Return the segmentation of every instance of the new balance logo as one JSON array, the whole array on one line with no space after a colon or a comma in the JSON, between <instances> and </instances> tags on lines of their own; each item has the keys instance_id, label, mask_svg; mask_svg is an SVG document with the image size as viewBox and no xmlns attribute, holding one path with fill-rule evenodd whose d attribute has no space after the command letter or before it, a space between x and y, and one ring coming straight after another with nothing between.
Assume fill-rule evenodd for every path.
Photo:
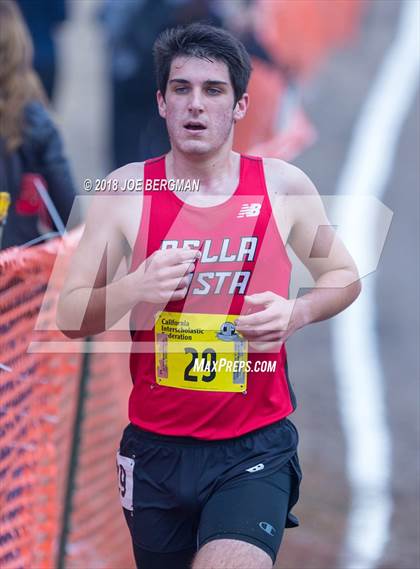
<instances>
[{"instance_id":1,"label":"new balance logo","mask_svg":"<svg viewBox=\"0 0 420 569\"><path fill-rule=\"evenodd\" d=\"M241 208L240 212L238 213L237 218L250 217L254 217L259 215L261 207L261 203L244 203Z\"/></svg>"},{"instance_id":2,"label":"new balance logo","mask_svg":"<svg viewBox=\"0 0 420 569\"><path fill-rule=\"evenodd\" d=\"M256 465L245 470L251 473L257 472L264 469L264 464L262 463L260 463Z\"/></svg>"}]
</instances>

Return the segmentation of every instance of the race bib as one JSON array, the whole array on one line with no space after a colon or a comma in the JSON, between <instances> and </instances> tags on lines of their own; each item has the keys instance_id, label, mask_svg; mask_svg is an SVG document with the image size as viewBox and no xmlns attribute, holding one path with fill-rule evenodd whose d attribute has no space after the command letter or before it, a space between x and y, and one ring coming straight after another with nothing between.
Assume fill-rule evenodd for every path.
<instances>
[{"instance_id":1,"label":"race bib","mask_svg":"<svg viewBox=\"0 0 420 569\"><path fill-rule=\"evenodd\" d=\"M120 500L122 507L133 512L133 478L134 460L130 458L121 455L117 451L117 467L119 491L120 495Z\"/></svg>"},{"instance_id":2,"label":"race bib","mask_svg":"<svg viewBox=\"0 0 420 569\"><path fill-rule=\"evenodd\" d=\"M161 312L155 324L156 380L158 384L176 388L211 391L230 392L242 392L246 390L247 382L247 341L236 331L234 322L238 315Z\"/></svg>"}]
</instances>

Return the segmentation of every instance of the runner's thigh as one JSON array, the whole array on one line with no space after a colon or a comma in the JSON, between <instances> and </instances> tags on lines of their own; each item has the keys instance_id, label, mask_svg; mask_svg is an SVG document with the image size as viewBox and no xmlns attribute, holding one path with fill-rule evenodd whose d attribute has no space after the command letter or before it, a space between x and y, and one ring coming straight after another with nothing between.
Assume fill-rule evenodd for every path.
<instances>
[{"instance_id":1,"label":"runner's thigh","mask_svg":"<svg viewBox=\"0 0 420 569\"><path fill-rule=\"evenodd\" d=\"M267 475L253 478L235 478L225 483L213 494L204 507L200 520L199 531L199 547L202 548L205 544L217 539L230 539L239 540L253 545L259 548L269 555L274 564L281 542L289 509L290 496L294 481L294 474L290 464L286 463L278 470ZM235 555L232 549L232 554L227 551L225 556L231 555L234 564Z\"/></svg>"},{"instance_id":2,"label":"runner's thigh","mask_svg":"<svg viewBox=\"0 0 420 569\"><path fill-rule=\"evenodd\" d=\"M196 536L198 521L198 506L194 500L194 485L181 483L188 477L182 475L184 470L191 471L192 456L186 451L190 449L181 449L174 445L157 444L139 436L134 426L128 426L124 432L117 457L118 476L121 504L130 533L137 566L141 569L189 569L196 547Z\"/></svg>"}]
</instances>

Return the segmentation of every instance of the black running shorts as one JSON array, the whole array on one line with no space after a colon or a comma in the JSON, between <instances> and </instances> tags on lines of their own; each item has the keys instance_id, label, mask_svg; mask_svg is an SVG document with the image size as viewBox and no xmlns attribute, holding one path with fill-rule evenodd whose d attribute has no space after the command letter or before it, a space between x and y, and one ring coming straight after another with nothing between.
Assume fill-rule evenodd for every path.
<instances>
[{"instance_id":1,"label":"black running shorts","mask_svg":"<svg viewBox=\"0 0 420 569\"><path fill-rule=\"evenodd\" d=\"M298 500L300 483L302 476L297 453L298 433L292 422L288 418L234 439L208 441L185 437L165 436L149 432L130 424L125 428L117 457L118 480L123 511L130 531L137 566L141 569L188 569L196 551L206 543L216 539L236 539L250 543L264 550L275 561L285 527L295 527L300 523L290 511Z\"/></svg>"}]
</instances>

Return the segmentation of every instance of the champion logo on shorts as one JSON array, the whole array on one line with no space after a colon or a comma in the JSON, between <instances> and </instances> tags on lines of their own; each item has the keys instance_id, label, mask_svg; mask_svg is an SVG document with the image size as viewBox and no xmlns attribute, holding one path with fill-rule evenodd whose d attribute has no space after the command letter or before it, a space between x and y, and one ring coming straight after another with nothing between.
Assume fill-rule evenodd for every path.
<instances>
[{"instance_id":1,"label":"champion logo on shorts","mask_svg":"<svg viewBox=\"0 0 420 569\"><path fill-rule=\"evenodd\" d=\"M264 469L264 464L262 463L260 463L256 465L245 470L251 473L257 472Z\"/></svg>"},{"instance_id":2,"label":"champion logo on shorts","mask_svg":"<svg viewBox=\"0 0 420 569\"><path fill-rule=\"evenodd\" d=\"M258 524L261 529L273 537L276 531L276 530L272 525L267 522L262 521Z\"/></svg>"},{"instance_id":3,"label":"champion logo on shorts","mask_svg":"<svg viewBox=\"0 0 420 569\"><path fill-rule=\"evenodd\" d=\"M238 212L237 218L250 217L254 217L259 215L261 208L262 203L244 203L241 208L239 214Z\"/></svg>"}]
</instances>

